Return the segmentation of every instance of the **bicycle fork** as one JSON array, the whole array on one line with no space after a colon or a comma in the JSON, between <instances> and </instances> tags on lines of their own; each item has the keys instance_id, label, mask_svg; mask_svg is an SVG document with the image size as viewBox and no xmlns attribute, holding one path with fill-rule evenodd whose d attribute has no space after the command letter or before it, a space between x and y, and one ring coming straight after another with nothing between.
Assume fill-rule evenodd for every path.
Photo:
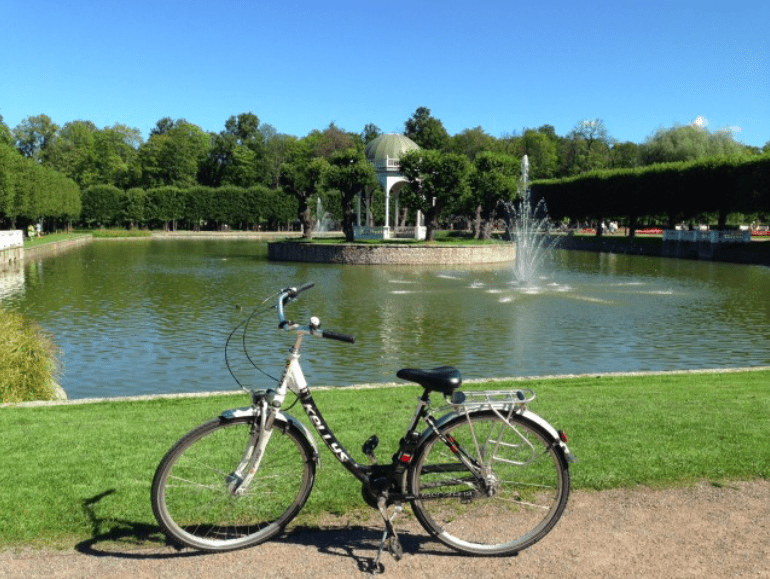
<instances>
[{"instance_id":1,"label":"bicycle fork","mask_svg":"<svg viewBox=\"0 0 770 579\"><path fill-rule=\"evenodd\" d=\"M268 414L270 410L267 403L264 399L260 401L259 424L254 423L251 430L249 443L237 468L226 477L229 492L233 496L238 496L246 494L253 479L259 467L266 448L272 434L272 428L266 428L269 419Z\"/></svg>"}]
</instances>

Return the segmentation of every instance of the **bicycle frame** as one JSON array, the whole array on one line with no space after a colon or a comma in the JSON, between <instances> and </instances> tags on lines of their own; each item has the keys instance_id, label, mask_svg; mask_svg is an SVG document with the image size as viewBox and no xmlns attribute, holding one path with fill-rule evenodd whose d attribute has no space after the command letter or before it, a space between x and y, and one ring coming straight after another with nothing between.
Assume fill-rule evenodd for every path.
<instances>
[{"instance_id":1,"label":"bicycle frame","mask_svg":"<svg viewBox=\"0 0 770 579\"><path fill-rule=\"evenodd\" d=\"M320 459L319 446L309 427L282 410L288 392L295 394L313 428L338 462L362 484L363 500L381 513L386 528L371 570L379 569L382 552L386 549L398 560L403 553L392 521L410 503L421 525L440 541L462 553L486 555L511 554L543 538L563 513L569 491L568 463L575 460L567 447L567 436L526 407L536 396L530 389L460 391L460 372L449 365L427 370L407 368L398 371L398 377L420 385L424 389L393 458L378 465L373 452L379 440L373 435L360 450L371 459L371 465L357 462L332 431L312 395L299 360L304 336L321 337L353 343L353 336L321 329L319 320L312 316L307 326L285 319L284 307L313 284L279 291L277 308L280 328L297 335L275 388L250 391L251 406L223 411L218 420L208 421L185 435L167 452L157 468L152 487L153 510L164 531L180 544L203 550L219 551L257 544L275 535L300 511L311 491ZM508 518L510 524L499 526L503 534L490 535L487 528L473 532L474 517ZM510 509L515 504L533 512L534 523ZM446 403L433 408L429 397L433 394L445 396ZM286 497L275 490L285 482L282 473L290 473ZM273 496L279 501L272 512L263 499ZM212 522L202 525L199 510L203 508ZM222 501L222 483L232 499ZM302 460L290 459L297 450ZM454 526L458 514L464 522ZM224 505L221 512L209 506ZM277 463L270 450L275 445Z\"/></svg>"},{"instance_id":2,"label":"bicycle frame","mask_svg":"<svg viewBox=\"0 0 770 579\"><path fill-rule=\"evenodd\" d=\"M421 400L397 454L400 460L388 465L363 465L355 460L338 439L324 418L311 393L300 364L300 349L303 337L309 333L298 329L295 343L291 350L278 388L275 392L273 404L282 404L287 391L292 391L297 395L305 413L321 439L339 462L357 479L364 484L370 486L374 475L384 476L388 470L394 475L401 474L405 469L411 459L408 442L410 432L414 432L420 419L430 418L425 409L428 400ZM403 462L403 469L396 468L399 461ZM395 482L394 476L389 482ZM406 455L410 460L403 459Z\"/></svg>"},{"instance_id":3,"label":"bicycle frame","mask_svg":"<svg viewBox=\"0 0 770 579\"><path fill-rule=\"evenodd\" d=\"M389 498L396 501L407 501L419 498L405 494L403 475L423 441L435 433L465 467L482 483L485 476L482 466L452 438L441 434L440 426L464 414L456 411L445 414L436 420L430 412L429 392L425 391L418 401L417 407L391 463L364 465L357 462L338 439L326 421L312 396L300 364L300 350L304 336L324 336L319 327L317 319L311 318L310 326L301 326L285 318L283 308L285 304L296 298L296 294L313 285L309 284L297 290L285 290L278 299L279 328L296 331L296 340L290 351L277 389L252 391L252 407L223 412L223 417L251 415L259 418L241 463L234 473L236 477L231 485L231 493L240 494L246 491L259 466L262 455L269 442L275 420L297 425L319 455L314 440L304 425L280 409L289 390L296 394L309 420L324 443L341 465L365 486L377 493L388 491ZM515 411L541 426L570 461L573 457L555 429L546 421L521 405ZM509 405L492 403L486 406L498 413L503 408L513 411ZM422 432L416 431L420 420L428 426ZM336 339L353 340L343 335L330 333Z\"/></svg>"}]
</instances>

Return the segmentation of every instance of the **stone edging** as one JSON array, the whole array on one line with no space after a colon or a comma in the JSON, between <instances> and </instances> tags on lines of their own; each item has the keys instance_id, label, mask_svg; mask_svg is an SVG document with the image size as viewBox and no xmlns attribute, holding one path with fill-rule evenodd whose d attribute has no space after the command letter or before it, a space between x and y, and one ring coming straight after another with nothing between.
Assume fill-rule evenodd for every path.
<instances>
[{"instance_id":1,"label":"stone edging","mask_svg":"<svg viewBox=\"0 0 770 579\"><path fill-rule=\"evenodd\" d=\"M385 244L381 245L361 244L321 244L290 242L268 243L268 258L273 261L307 262L358 265L459 265L501 263L509 262L515 260L515 245L507 243L480 245L407 245Z\"/></svg>"},{"instance_id":2,"label":"stone edging","mask_svg":"<svg viewBox=\"0 0 770 579\"><path fill-rule=\"evenodd\" d=\"M91 234L55 242L48 243L29 248L25 248L24 253L25 258L38 257L43 257L86 244L92 242L94 238Z\"/></svg>"}]
</instances>

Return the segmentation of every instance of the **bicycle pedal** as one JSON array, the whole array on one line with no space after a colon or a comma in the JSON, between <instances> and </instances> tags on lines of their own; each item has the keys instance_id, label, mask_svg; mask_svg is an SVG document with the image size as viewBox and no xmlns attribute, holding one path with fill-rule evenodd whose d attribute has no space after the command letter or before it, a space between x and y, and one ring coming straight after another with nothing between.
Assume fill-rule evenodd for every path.
<instances>
[{"instance_id":1,"label":"bicycle pedal","mask_svg":"<svg viewBox=\"0 0 770 579\"><path fill-rule=\"evenodd\" d=\"M362 451L370 460L373 464L377 462L374 452L379 443L378 435L372 435L362 446Z\"/></svg>"}]
</instances>

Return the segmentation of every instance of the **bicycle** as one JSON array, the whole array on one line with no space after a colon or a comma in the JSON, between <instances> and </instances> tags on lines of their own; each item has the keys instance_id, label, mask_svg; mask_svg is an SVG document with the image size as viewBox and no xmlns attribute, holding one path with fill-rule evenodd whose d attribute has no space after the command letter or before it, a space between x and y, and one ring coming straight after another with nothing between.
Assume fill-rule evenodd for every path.
<instances>
[{"instance_id":1,"label":"bicycle","mask_svg":"<svg viewBox=\"0 0 770 579\"><path fill-rule=\"evenodd\" d=\"M250 390L251 406L227 410L183 436L166 454L158 466L152 484L152 508L159 524L173 543L205 551L224 551L257 545L279 534L303 507L313 487L320 454L314 437L303 423L281 410L288 392L294 392L314 429L333 455L361 484L364 501L379 512L386 526L379 549L371 565L372 572L383 569L379 559L386 548L397 561L403 553L393 522L408 502L416 518L429 534L460 553L487 556L511 556L539 541L553 528L566 508L570 487L569 463L576 460L567 445L567 436L526 407L536 396L531 389L461 392L461 372L450 366L427 369L404 368L397 372L398 378L421 385L424 390L391 462L379 465L374 453L379 441L374 435L361 448L372 464L359 464L339 441L313 399L299 362L303 338L310 335L354 344L354 337L322 328L315 316L304 326L286 318L284 308L314 283L279 291L276 306L280 329L297 333L277 388ZM448 403L434 411L429 403L431 393L442 394Z\"/></svg>"}]
</instances>

